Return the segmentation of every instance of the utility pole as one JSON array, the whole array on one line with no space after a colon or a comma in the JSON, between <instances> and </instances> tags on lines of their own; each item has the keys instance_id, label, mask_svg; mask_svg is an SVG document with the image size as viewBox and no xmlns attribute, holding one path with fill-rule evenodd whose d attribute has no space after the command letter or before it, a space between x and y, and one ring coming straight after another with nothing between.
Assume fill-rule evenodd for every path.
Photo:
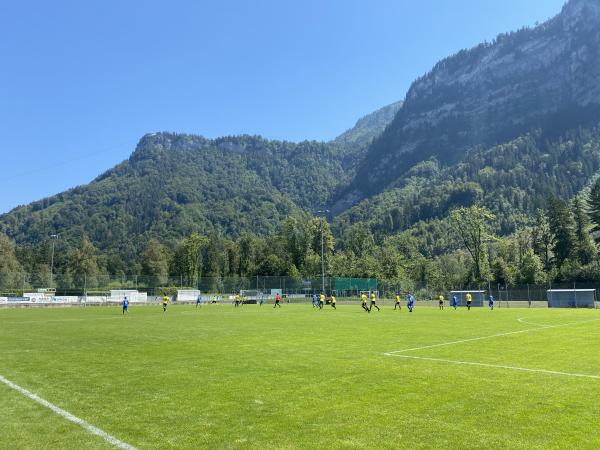
<instances>
[{"instance_id":1,"label":"utility pole","mask_svg":"<svg viewBox=\"0 0 600 450\"><path fill-rule=\"evenodd\" d=\"M50 285L50 288L54 287L53 286L53 276L54 260L55 242L58 238L58 234L54 234L50 236L50 237L52 241L51 261Z\"/></svg>"}]
</instances>

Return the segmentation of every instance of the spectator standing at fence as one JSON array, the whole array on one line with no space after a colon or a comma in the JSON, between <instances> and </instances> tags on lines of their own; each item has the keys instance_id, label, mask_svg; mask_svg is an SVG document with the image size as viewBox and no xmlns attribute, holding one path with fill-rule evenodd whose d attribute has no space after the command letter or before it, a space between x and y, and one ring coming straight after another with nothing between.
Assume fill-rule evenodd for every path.
<instances>
[{"instance_id":1,"label":"spectator standing at fence","mask_svg":"<svg viewBox=\"0 0 600 450\"><path fill-rule=\"evenodd\" d=\"M275 297L275 301L274 308L278 307L278 305L281 309L281 303L280 305L281 300L281 296L280 296L279 292L278 292Z\"/></svg>"},{"instance_id":2,"label":"spectator standing at fence","mask_svg":"<svg viewBox=\"0 0 600 450\"><path fill-rule=\"evenodd\" d=\"M472 301L472 296L470 292L469 291L466 295L466 302L468 310L470 310Z\"/></svg>"},{"instance_id":3,"label":"spectator standing at fence","mask_svg":"<svg viewBox=\"0 0 600 450\"><path fill-rule=\"evenodd\" d=\"M395 311L397 307L401 312L401 302L400 304L401 298L399 294L396 294L395 299L395 305L394 309Z\"/></svg>"},{"instance_id":4,"label":"spectator standing at fence","mask_svg":"<svg viewBox=\"0 0 600 450\"><path fill-rule=\"evenodd\" d=\"M407 309L408 307L409 312L413 313L414 303L414 297L412 293L409 293L408 300Z\"/></svg>"},{"instance_id":5,"label":"spectator standing at fence","mask_svg":"<svg viewBox=\"0 0 600 450\"><path fill-rule=\"evenodd\" d=\"M129 301L127 297L126 295L122 303L122 311L123 315L126 313L128 313L128 309Z\"/></svg>"}]
</instances>

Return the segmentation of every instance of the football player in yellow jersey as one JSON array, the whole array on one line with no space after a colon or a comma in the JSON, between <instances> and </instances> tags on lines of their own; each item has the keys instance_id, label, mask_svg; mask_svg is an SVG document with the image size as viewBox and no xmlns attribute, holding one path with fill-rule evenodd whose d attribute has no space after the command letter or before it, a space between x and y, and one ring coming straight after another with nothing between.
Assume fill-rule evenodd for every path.
<instances>
[{"instance_id":1,"label":"football player in yellow jersey","mask_svg":"<svg viewBox=\"0 0 600 450\"><path fill-rule=\"evenodd\" d=\"M401 304L400 302L401 298L399 294L398 293L395 297L395 305L394 309L399 308L397 309L401 310Z\"/></svg>"},{"instance_id":2,"label":"football player in yellow jersey","mask_svg":"<svg viewBox=\"0 0 600 450\"><path fill-rule=\"evenodd\" d=\"M371 295L371 300L369 308L369 310L370 312L373 307L377 308L378 311L380 311L380 309L376 304L376 296L374 292L372 292Z\"/></svg>"},{"instance_id":3,"label":"football player in yellow jersey","mask_svg":"<svg viewBox=\"0 0 600 450\"><path fill-rule=\"evenodd\" d=\"M240 296L238 295L236 295L234 301L234 306L237 307L239 306L240 302Z\"/></svg>"},{"instance_id":4,"label":"football player in yellow jersey","mask_svg":"<svg viewBox=\"0 0 600 450\"><path fill-rule=\"evenodd\" d=\"M439 298L439 309L442 310L444 309L444 299L443 295L440 295Z\"/></svg>"},{"instance_id":5,"label":"football player in yellow jersey","mask_svg":"<svg viewBox=\"0 0 600 450\"><path fill-rule=\"evenodd\" d=\"M334 294L332 294L330 298L331 302L331 305L333 309L337 309L336 306L336 298Z\"/></svg>"},{"instance_id":6,"label":"football player in yellow jersey","mask_svg":"<svg viewBox=\"0 0 600 450\"><path fill-rule=\"evenodd\" d=\"M319 301L319 309L323 309L324 303L325 305L325 294L323 292L320 294Z\"/></svg>"},{"instance_id":7,"label":"football player in yellow jersey","mask_svg":"<svg viewBox=\"0 0 600 450\"><path fill-rule=\"evenodd\" d=\"M162 299L163 311L164 312L166 312L167 306L169 301L169 297L165 294Z\"/></svg>"},{"instance_id":8,"label":"football player in yellow jersey","mask_svg":"<svg viewBox=\"0 0 600 450\"><path fill-rule=\"evenodd\" d=\"M472 301L472 296L470 292L469 291L466 295L466 301L468 309L469 310L470 310Z\"/></svg>"},{"instance_id":9,"label":"football player in yellow jersey","mask_svg":"<svg viewBox=\"0 0 600 450\"><path fill-rule=\"evenodd\" d=\"M363 292L361 295L361 299L362 307L365 311L370 312L368 307L367 306L367 295Z\"/></svg>"}]
</instances>

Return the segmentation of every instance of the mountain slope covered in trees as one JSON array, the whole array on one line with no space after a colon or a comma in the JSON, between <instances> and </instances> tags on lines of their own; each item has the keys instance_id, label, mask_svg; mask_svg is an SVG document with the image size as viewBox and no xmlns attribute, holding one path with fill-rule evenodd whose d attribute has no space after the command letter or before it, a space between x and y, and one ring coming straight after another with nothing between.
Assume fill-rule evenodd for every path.
<instances>
[{"instance_id":1,"label":"mountain slope covered in trees","mask_svg":"<svg viewBox=\"0 0 600 450\"><path fill-rule=\"evenodd\" d=\"M356 179L338 200L345 207L363 198L385 191L403 178L414 165L433 157L443 164L454 164L462 160L469 149L478 146L491 146L504 143L537 129L556 139L572 128L594 126L600 118L600 3L595 0L571 0L556 17L537 27L499 36L491 43L484 43L470 50L464 50L439 62L431 71L413 83L402 106L390 125L369 149L358 171Z\"/></svg>"},{"instance_id":2,"label":"mountain slope covered in trees","mask_svg":"<svg viewBox=\"0 0 600 450\"><path fill-rule=\"evenodd\" d=\"M172 246L179 240L193 232L205 234L216 233L234 237L245 231L264 236L275 233L285 218L323 209L333 192L350 182L354 169L374 137L380 133L398 107L394 104L364 118L338 139L327 143L308 141L297 143L267 140L257 136L236 136L210 140L199 136L167 133L148 134L141 139L130 158L98 177L91 183L16 209L0 217L0 230L20 244L33 245L47 240L49 235L58 233L68 242L75 244L85 236L103 251L123 256L127 260L134 259L148 239L155 238Z\"/></svg>"},{"instance_id":3,"label":"mountain slope covered in trees","mask_svg":"<svg viewBox=\"0 0 600 450\"><path fill-rule=\"evenodd\" d=\"M0 230L21 247L48 249L48 235L60 233L63 246L90 250L89 243L105 255L104 267L125 270L117 261L140 267L143 254L170 254L169 271L199 274L192 255L212 261L204 273L244 276L250 274L305 275L318 273L319 231L322 224L311 217L318 210L328 209L332 235L327 234L328 273L361 276L401 277L404 269L418 278L428 277L424 258L435 259L438 271L463 264L464 250L452 228L457 222L456 210L479 212L468 208L486 208L482 217L494 217L487 226L490 234L511 240L486 251L487 264L477 261L477 278L494 274L495 280L517 279L506 266L521 267L525 260L534 274L521 280L539 280L542 267L547 274L571 263L589 267L592 244L579 245L567 232L574 254L558 249L559 218L572 204L581 243L588 234L584 204L567 203L583 191L588 192L600 174L600 3L595 0L571 0L556 17L537 27L499 36L495 41L459 53L438 63L429 73L415 81L403 102L394 103L358 121L356 126L329 143L271 141L255 136L226 137L212 140L190 135L163 133L144 135L131 157L91 183L0 215ZM516 250L514 236L528 235L528 243ZM546 225L558 233L540 241ZM34 268L32 252L20 258ZM468 269L456 279L475 279Z\"/></svg>"}]
</instances>

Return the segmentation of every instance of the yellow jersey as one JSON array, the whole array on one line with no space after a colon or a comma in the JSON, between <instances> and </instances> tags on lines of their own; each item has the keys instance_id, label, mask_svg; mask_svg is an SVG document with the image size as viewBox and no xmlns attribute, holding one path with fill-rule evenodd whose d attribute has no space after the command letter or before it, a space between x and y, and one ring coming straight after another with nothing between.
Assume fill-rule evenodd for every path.
<instances>
[{"instance_id":1,"label":"yellow jersey","mask_svg":"<svg viewBox=\"0 0 600 450\"><path fill-rule=\"evenodd\" d=\"M376 301L376 297L374 293L372 293L371 296L371 301L374 302Z\"/></svg>"},{"instance_id":2,"label":"yellow jersey","mask_svg":"<svg viewBox=\"0 0 600 450\"><path fill-rule=\"evenodd\" d=\"M396 303L400 303L400 297L398 294L396 297Z\"/></svg>"},{"instance_id":3,"label":"yellow jersey","mask_svg":"<svg viewBox=\"0 0 600 450\"><path fill-rule=\"evenodd\" d=\"M471 302L472 301L472 297L470 293L469 292L466 296L466 300L467 302Z\"/></svg>"},{"instance_id":4,"label":"yellow jersey","mask_svg":"<svg viewBox=\"0 0 600 450\"><path fill-rule=\"evenodd\" d=\"M444 300L444 297L443 296L439 296L439 301L441 304Z\"/></svg>"},{"instance_id":5,"label":"yellow jersey","mask_svg":"<svg viewBox=\"0 0 600 450\"><path fill-rule=\"evenodd\" d=\"M366 303L367 302L367 298L366 294L362 294L361 297L362 303Z\"/></svg>"},{"instance_id":6,"label":"yellow jersey","mask_svg":"<svg viewBox=\"0 0 600 450\"><path fill-rule=\"evenodd\" d=\"M325 296L326 295L322 294L320 296L320 302L323 303L325 302Z\"/></svg>"},{"instance_id":7,"label":"yellow jersey","mask_svg":"<svg viewBox=\"0 0 600 450\"><path fill-rule=\"evenodd\" d=\"M167 296L164 296L162 300L163 305L164 304L167 304L169 300Z\"/></svg>"},{"instance_id":8,"label":"yellow jersey","mask_svg":"<svg viewBox=\"0 0 600 450\"><path fill-rule=\"evenodd\" d=\"M336 299L335 296L332 295L331 297L331 301L334 305L336 303Z\"/></svg>"}]
</instances>

